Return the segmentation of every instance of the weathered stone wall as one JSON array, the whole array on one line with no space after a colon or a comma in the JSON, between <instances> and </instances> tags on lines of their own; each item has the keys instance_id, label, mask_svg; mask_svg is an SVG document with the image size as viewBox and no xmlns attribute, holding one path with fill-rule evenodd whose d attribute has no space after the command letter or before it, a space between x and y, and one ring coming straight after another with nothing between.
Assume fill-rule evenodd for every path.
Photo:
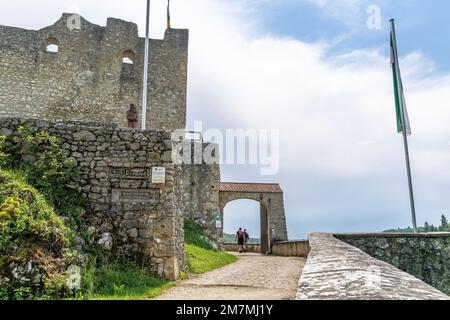
<instances>
[{"instance_id":1,"label":"weathered stone wall","mask_svg":"<svg viewBox=\"0 0 450 320\"><path fill-rule=\"evenodd\" d=\"M225 251L234 252L239 252L241 246L239 244L235 243L225 243L224 242L223 247ZM261 245L259 244L247 244L247 248L248 252L257 253L261 253Z\"/></svg>"},{"instance_id":2,"label":"weathered stone wall","mask_svg":"<svg viewBox=\"0 0 450 320\"><path fill-rule=\"evenodd\" d=\"M0 26L0 116L20 117L45 119L53 121L83 121L103 123L112 123L126 128L128 124L126 115L131 103L138 107L138 127L141 123L143 66L144 62L144 39L138 37L138 29L136 24L112 18L108 19L106 27L95 25L78 16L64 14L55 24L37 31ZM188 30L168 29L163 40L150 40L150 50L147 128L155 130L185 129L186 113L187 69L188 49ZM49 43L59 45L58 53L46 52ZM77 16L80 20L79 29L68 28ZM131 58L135 64L123 64L123 57Z\"/></svg>"},{"instance_id":3,"label":"weathered stone wall","mask_svg":"<svg viewBox=\"0 0 450 320\"><path fill-rule=\"evenodd\" d=\"M278 256L286 256L307 257L310 250L309 241L282 241L280 242L274 242L272 245L272 254Z\"/></svg>"},{"instance_id":4,"label":"weathered stone wall","mask_svg":"<svg viewBox=\"0 0 450 320\"><path fill-rule=\"evenodd\" d=\"M308 241L282 241L272 243L271 254L276 256L295 257L307 257L310 249ZM240 246L236 243L224 243L224 249L227 251L234 251L236 252L240 250ZM261 244L248 244L247 247L248 251L251 252L261 253Z\"/></svg>"},{"instance_id":5,"label":"weathered stone wall","mask_svg":"<svg viewBox=\"0 0 450 320\"><path fill-rule=\"evenodd\" d=\"M448 296L422 281L407 273L402 271L387 263L372 257L361 250L337 239L331 234L314 233L310 235L309 240L311 249L299 283L297 299L302 300L449 300Z\"/></svg>"},{"instance_id":6,"label":"weathered stone wall","mask_svg":"<svg viewBox=\"0 0 450 320\"><path fill-rule=\"evenodd\" d=\"M450 233L434 234L358 234L336 235L337 238L360 249L373 257L386 262L416 277L438 289L450 295Z\"/></svg>"},{"instance_id":7,"label":"weathered stone wall","mask_svg":"<svg viewBox=\"0 0 450 320\"><path fill-rule=\"evenodd\" d=\"M218 231L214 217L214 213L219 211L219 195L220 173L220 168L219 164L206 164L203 160L196 164L195 159L203 159L199 156L200 150L205 151L211 150L214 156L214 151L217 149L215 144L191 141L187 141L191 146L192 150L191 155L191 162L182 166L183 178L183 193L182 197L184 205L184 213L186 218L193 220L203 226L209 239L219 247L222 241L222 234Z\"/></svg>"},{"instance_id":8,"label":"weathered stone wall","mask_svg":"<svg viewBox=\"0 0 450 320\"><path fill-rule=\"evenodd\" d=\"M102 125L77 123L55 123L38 120L24 120L5 118L0 118L0 134L9 135L19 126L24 125L35 130L43 130L62 139L62 147L68 151L82 173L81 183L84 195L88 203L87 214L83 217L88 232L101 244L108 249L112 249L115 255L147 265L156 274L171 279L177 279L180 268L184 268L184 254L183 207L181 195L181 167L173 164L171 155L173 146L170 132L134 130ZM152 167L166 167L166 184L162 186L151 184Z\"/></svg>"}]
</instances>

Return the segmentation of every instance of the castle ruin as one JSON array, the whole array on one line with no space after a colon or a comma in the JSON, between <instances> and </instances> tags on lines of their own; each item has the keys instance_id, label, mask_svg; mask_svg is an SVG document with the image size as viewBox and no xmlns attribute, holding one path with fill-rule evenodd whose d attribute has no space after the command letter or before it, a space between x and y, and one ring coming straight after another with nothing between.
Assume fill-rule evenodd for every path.
<instances>
[{"instance_id":1,"label":"castle ruin","mask_svg":"<svg viewBox=\"0 0 450 320\"><path fill-rule=\"evenodd\" d=\"M113 124L123 127L128 127L127 114L131 104L136 105L138 112L138 123L141 124L144 52L144 39L138 36L138 28L136 24L112 18L108 18L106 28L88 22L80 16L65 13L55 24L37 31L0 26L0 116L36 118L53 121L83 121ZM154 130L169 130L186 128L186 121L187 62L188 56L188 30L174 29L167 29L163 40L150 40L147 128ZM71 26L74 18L79 19L79 26Z\"/></svg>"},{"instance_id":2,"label":"castle ruin","mask_svg":"<svg viewBox=\"0 0 450 320\"><path fill-rule=\"evenodd\" d=\"M220 181L220 168L218 164L193 163L181 165L174 163L172 156L177 142L171 138L172 131L186 128L186 108L188 41L188 30L167 29L163 40L150 40L149 82L146 131L140 131L144 50L144 39L139 38L137 24L109 18L105 27L92 24L79 16L65 13L55 24L37 31L0 26L0 135L9 135L22 125L38 130L45 130L61 139L62 145L76 162L82 176L83 195L88 201L85 223L95 229L97 238L111 237L112 249L117 255L146 264L155 274L170 279L177 279L185 263L183 220L187 218L202 222L211 240L220 248L223 243L223 210L227 202L238 199L251 199L260 202L265 252L271 252L271 242L287 240L287 233L282 190L274 185L251 185L251 190L227 188ZM165 170L163 183L154 183L154 168ZM203 147L210 145L201 141L184 140L191 147L198 143Z\"/></svg>"}]
</instances>

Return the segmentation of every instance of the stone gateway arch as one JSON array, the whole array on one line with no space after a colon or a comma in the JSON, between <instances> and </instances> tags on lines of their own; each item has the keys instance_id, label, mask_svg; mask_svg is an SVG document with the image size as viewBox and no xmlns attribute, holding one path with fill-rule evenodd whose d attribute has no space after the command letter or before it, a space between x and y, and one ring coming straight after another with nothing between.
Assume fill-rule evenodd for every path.
<instances>
[{"instance_id":1,"label":"stone gateway arch","mask_svg":"<svg viewBox=\"0 0 450 320\"><path fill-rule=\"evenodd\" d=\"M224 213L224 209L227 204L235 200L239 200L243 199L254 200L260 203L261 241L261 253L271 253L271 243L279 241L287 241L288 239L284 206L283 192L279 184L273 183L235 183L221 182L219 190L219 208L221 213ZM220 231L223 240L223 227ZM226 219L222 214L222 227L223 225L223 220Z\"/></svg>"}]
</instances>

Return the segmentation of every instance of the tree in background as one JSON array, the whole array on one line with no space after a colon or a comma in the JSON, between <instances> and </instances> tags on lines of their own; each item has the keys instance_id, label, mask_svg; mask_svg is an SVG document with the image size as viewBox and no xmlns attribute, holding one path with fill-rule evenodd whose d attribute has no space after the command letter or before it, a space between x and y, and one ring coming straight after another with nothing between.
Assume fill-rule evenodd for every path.
<instances>
[{"instance_id":1,"label":"tree in background","mask_svg":"<svg viewBox=\"0 0 450 320\"><path fill-rule=\"evenodd\" d=\"M450 224L448 220L445 215L441 215L441 224L437 227L436 227L428 222L425 222L424 226L423 227L419 227L418 230L420 233L435 232L450 232ZM413 231L414 230L410 227L406 228L391 229L383 232L400 233L412 233Z\"/></svg>"},{"instance_id":2,"label":"tree in background","mask_svg":"<svg viewBox=\"0 0 450 320\"><path fill-rule=\"evenodd\" d=\"M450 231L450 227L447 219L445 215L442 215L441 218L441 225L439 229L441 231Z\"/></svg>"}]
</instances>

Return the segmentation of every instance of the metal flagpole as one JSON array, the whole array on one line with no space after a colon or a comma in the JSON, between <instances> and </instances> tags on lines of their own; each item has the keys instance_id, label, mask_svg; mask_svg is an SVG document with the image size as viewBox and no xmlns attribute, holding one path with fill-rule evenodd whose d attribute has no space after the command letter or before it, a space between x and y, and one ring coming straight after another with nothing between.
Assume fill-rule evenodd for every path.
<instances>
[{"instance_id":1,"label":"metal flagpole","mask_svg":"<svg viewBox=\"0 0 450 320\"><path fill-rule=\"evenodd\" d=\"M405 157L407 170L408 181L410 200L412 219L414 233L418 232L416 219L415 204L413 189L412 178L409 152L407 136L406 130L404 128L403 133L403 137L405 153ZM405 121L405 116L403 111L403 121Z\"/></svg>"},{"instance_id":2,"label":"metal flagpole","mask_svg":"<svg viewBox=\"0 0 450 320\"><path fill-rule=\"evenodd\" d=\"M141 130L146 130L147 103L148 83L148 74L149 52L149 33L150 11L150 0L147 0L146 23L145 49L144 56L144 68L143 85L142 116Z\"/></svg>"},{"instance_id":3,"label":"metal flagpole","mask_svg":"<svg viewBox=\"0 0 450 320\"><path fill-rule=\"evenodd\" d=\"M403 94L403 90L399 90L399 94L403 95L399 99L401 105L402 127L402 131L404 146L406 164L408 180L409 191L411 211L414 233L418 233L416 218L415 204L413 188L412 179L409 150L407 135L405 110L406 106L404 104ZM400 77L399 65L398 64L399 60L398 59L397 42L395 28L395 24L394 19L390 19L393 41L395 59L397 71ZM398 79L398 83L400 84L401 79Z\"/></svg>"},{"instance_id":4,"label":"metal flagpole","mask_svg":"<svg viewBox=\"0 0 450 320\"><path fill-rule=\"evenodd\" d=\"M167 29L171 29L171 23L170 8L170 0L168 0L167 9Z\"/></svg>"}]
</instances>

